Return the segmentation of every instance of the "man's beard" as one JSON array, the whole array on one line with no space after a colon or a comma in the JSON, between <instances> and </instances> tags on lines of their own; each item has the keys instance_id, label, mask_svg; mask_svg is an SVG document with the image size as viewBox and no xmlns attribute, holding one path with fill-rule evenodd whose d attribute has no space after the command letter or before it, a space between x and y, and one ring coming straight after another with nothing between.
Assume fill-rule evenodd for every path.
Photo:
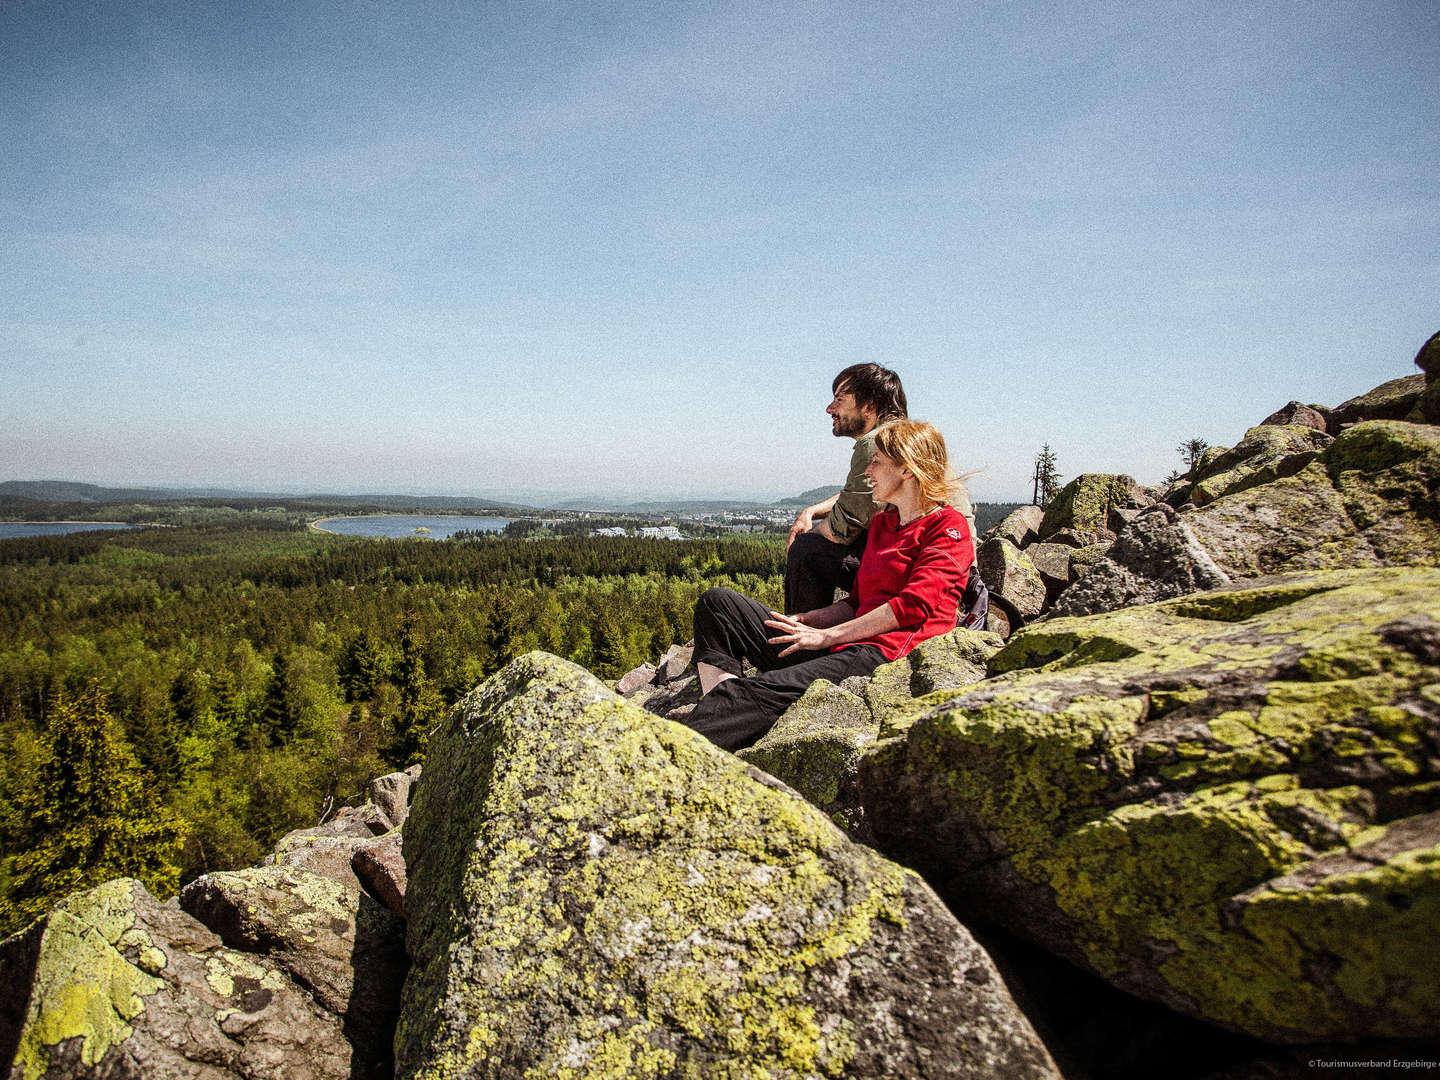
<instances>
[{"instance_id":1,"label":"man's beard","mask_svg":"<svg viewBox=\"0 0 1440 1080\"><path fill-rule=\"evenodd\" d=\"M865 419L861 417L832 417L832 430L835 437L857 437L864 434L866 429Z\"/></svg>"}]
</instances>

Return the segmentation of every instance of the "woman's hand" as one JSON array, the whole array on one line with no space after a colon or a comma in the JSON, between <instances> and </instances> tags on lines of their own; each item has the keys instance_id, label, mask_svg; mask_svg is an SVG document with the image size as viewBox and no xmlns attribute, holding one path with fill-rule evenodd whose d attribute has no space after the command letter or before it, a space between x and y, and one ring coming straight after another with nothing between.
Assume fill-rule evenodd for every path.
<instances>
[{"instance_id":1,"label":"woman's hand","mask_svg":"<svg viewBox=\"0 0 1440 1080\"><path fill-rule=\"evenodd\" d=\"M771 611L771 618L765 621L765 625L780 632L767 640L771 645L787 645L778 655L783 658L797 651L819 651L827 648L833 643L827 629L808 625L803 620L808 613L792 616Z\"/></svg>"}]
</instances>

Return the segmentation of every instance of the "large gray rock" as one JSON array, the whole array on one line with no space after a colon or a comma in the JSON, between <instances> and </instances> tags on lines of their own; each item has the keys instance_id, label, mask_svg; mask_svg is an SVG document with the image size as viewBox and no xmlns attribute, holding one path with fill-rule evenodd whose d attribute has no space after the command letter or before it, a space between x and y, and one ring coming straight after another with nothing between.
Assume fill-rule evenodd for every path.
<instances>
[{"instance_id":1,"label":"large gray rock","mask_svg":"<svg viewBox=\"0 0 1440 1080\"><path fill-rule=\"evenodd\" d=\"M1043 610L1046 599L1045 583L1038 569L1025 553L1009 541L998 537L993 537L981 545L977 553L977 564L981 577L990 593L992 603L998 600L1019 616L1026 619L1036 616Z\"/></svg>"},{"instance_id":2,"label":"large gray rock","mask_svg":"<svg viewBox=\"0 0 1440 1080\"><path fill-rule=\"evenodd\" d=\"M803 696L785 711L771 730L751 746L738 752L736 756L784 782L829 816L837 825L856 836L862 825L856 777L860 750L874 742L880 728L863 699L823 679L812 684Z\"/></svg>"},{"instance_id":3,"label":"large gray rock","mask_svg":"<svg viewBox=\"0 0 1440 1080\"><path fill-rule=\"evenodd\" d=\"M427 841L407 847L410 970L396 1047L401 1078L555 1076L855 1077L1056 1076L1053 1065L987 958L917 877L853 842L804 800L689 730L634 708L579 668L541 653L518 658L462 701L433 739L406 831Z\"/></svg>"},{"instance_id":4,"label":"large gray rock","mask_svg":"<svg viewBox=\"0 0 1440 1080\"><path fill-rule=\"evenodd\" d=\"M1440 569L1413 569L1295 574L1246 589L1202 593L1082 619L1053 619L1022 630L991 662L992 677L929 708L900 737L879 741L862 755L860 777L866 818L880 847L926 875L952 902L981 913L1129 991L1222 1026L1280 1043L1440 1036L1440 722Z\"/></svg>"},{"instance_id":5,"label":"large gray rock","mask_svg":"<svg viewBox=\"0 0 1440 1080\"><path fill-rule=\"evenodd\" d=\"M1196 470L1192 476L1192 482L1178 498L1200 507L1220 497L1299 472L1334 440L1323 431L1299 423L1282 426L1263 424L1249 430L1239 444Z\"/></svg>"},{"instance_id":6,"label":"large gray rock","mask_svg":"<svg viewBox=\"0 0 1440 1080\"><path fill-rule=\"evenodd\" d=\"M1044 509L1035 505L1026 505L1018 508L1010 513L995 529L991 536L1008 540L1018 548L1023 548L1037 540L1044 517Z\"/></svg>"},{"instance_id":7,"label":"large gray rock","mask_svg":"<svg viewBox=\"0 0 1440 1080\"><path fill-rule=\"evenodd\" d=\"M1261 421L1261 425L1272 425L1276 426L1299 425L1309 427L1321 432L1328 432L1328 417L1332 410L1321 406L1309 405L1292 400L1288 404Z\"/></svg>"},{"instance_id":8,"label":"large gray rock","mask_svg":"<svg viewBox=\"0 0 1440 1080\"><path fill-rule=\"evenodd\" d=\"M1119 535L1115 544L1070 586L1060 593L1050 611L1051 616L1087 615L1228 585L1231 578L1219 568L1182 519L1167 507L1158 506L1143 513Z\"/></svg>"},{"instance_id":9,"label":"large gray rock","mask_svg":"<svg viewBox=\"0 0 1440 1080\"><path fill-rule=\"evenodd\" d=\"M228 947L250 953L262 953L311 993L317 1003L341 1021L353 1047L351 1073L353 1079L389 1077L393 1072L392 1044L402 982L408 964L404 952L404 923L357 888L292 866L272 866L204 875L182 890L179 906L217 933Z\"/></svg>"},{"instance_id":10,"label":"large gray rock","mask_svg":"<svg viewBox=\"0 0 1440 1080\"><path fill-rule=\"evenodd\" d=\"M93 1077L240 1080L282 1076L290 1080L349 1080L356 1055L339 1018L321 1005L271 957L226 948L219 937L180 909L159 903L137 881L119 879L85 892L73 894L25 931L0 944L0 965L6 976L0 989L0 1073L21 1080ZM361 1068L353 1076L380 1075Z\"/></svg>"},{"instance_id":11,"label":"large gray rock","mask_svg":"<svg viewBox=\"0 0 1440 1080\"><path fill-rule=\"evenodd\" d=\"M1440 332L1430 337L1416 355L1414 362L1425 374L1425 387L1418 402L1407 419L1417 422L1440 424Z\"/></svg>"},{"instance_id":12,"label":"large gray rock","mask_svg":"<svg viewBox=\"0 0 1440 1080\"><path fill-rule=\"evenodd\" d=\"M1332 434L1337 434L1349 425L1374 420L1405 420L1420 402L1425 390L1425 375L1411 375L1388 381L1362 395L1350 399L1334 409L1330 417Z\"/></svg>"},{"instance_id":13,"label":"large gray rock","mask_svg":"<svg viewBox=\"0 0 1440 1080\"><path fill-rule=\"evenodd\" d=\"M393 772L371 780L368 789L368 801L381 813L388 824L381 829L371 831L376 834L382 834L393 828L402 826L408 814L409 802L414 784L421 772L421 765L417 764L404 771Z\"/></svg>"}]
</instances>

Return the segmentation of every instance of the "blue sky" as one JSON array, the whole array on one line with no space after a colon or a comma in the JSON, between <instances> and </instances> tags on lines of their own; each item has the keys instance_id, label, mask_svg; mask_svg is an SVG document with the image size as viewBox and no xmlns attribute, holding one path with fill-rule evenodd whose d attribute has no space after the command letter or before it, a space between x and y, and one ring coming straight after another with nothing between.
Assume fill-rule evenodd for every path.
<instances>
[{"instance_id":1,"label":"blue sky","mask_svg":"<svg viewBox=\"0 0 1440 1080\"><path fill-rule=\"evenodd\" d=\"M1153 484L1180 462L1174 446L1193 435L1224 446L1289 399L1332 405L1403 374L1440 319L1440 4L1411 2L1015 3L166 3L0 2L0 479L239 485L277 490L773 497L840 480L849 454L824 417L832 374L852 362L881 361L903 376L914 416L938 423L978 499L1028 498L1032 458L1048 442L1063 472L1124 471Z\"/></svg>"}]
</instances>

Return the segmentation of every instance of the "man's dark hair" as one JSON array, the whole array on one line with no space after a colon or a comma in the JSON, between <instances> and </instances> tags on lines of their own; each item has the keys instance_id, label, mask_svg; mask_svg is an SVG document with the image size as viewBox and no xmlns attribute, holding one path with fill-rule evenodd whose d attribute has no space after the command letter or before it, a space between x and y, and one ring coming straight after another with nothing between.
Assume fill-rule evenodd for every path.
<instances>
[{"instance_id":1,"label":"man's dark hair","mask_svg":"<svg viewBox=\"0 0 1440 1080\"><path fill-rule=\"evenodd\" d=\"M906 397L899 376L893 371L872 362L848 366L836 376L832 384L832 393L839 393L842 389L852 394L860 407L873 406L880 421L908 418Z\"/></svg>"}]
</instances>

